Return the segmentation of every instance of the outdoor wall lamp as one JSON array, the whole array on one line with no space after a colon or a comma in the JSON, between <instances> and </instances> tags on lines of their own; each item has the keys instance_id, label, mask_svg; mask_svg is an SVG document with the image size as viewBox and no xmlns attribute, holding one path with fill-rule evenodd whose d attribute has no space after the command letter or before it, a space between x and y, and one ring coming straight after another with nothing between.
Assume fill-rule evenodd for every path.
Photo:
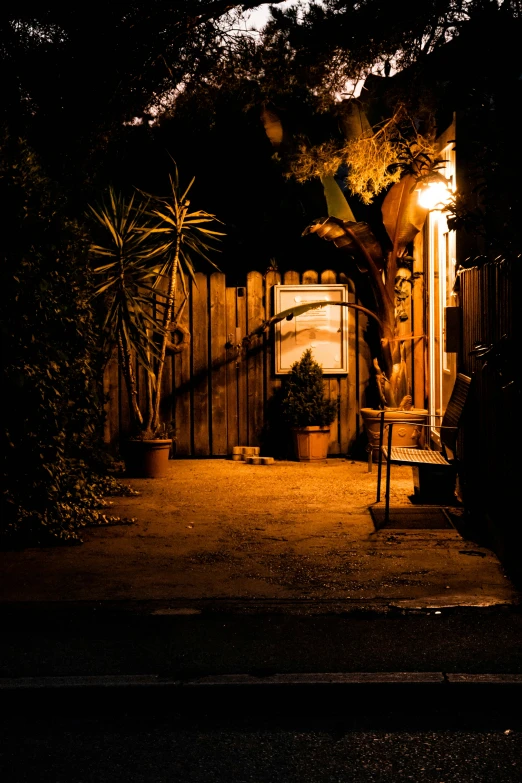
<instances>
[{"instance_id":1,"label":"outdoor wall lamp","mask_svg":"<svg viewBox=\"0 0 522 783\"><path fill-rule=\"evenodd\" d=\"M442 210L449 202L453 194L450 181L442 177L424 183L418 190L418 201L419 205L428 210Z\"/></svg>"}]
</instances>

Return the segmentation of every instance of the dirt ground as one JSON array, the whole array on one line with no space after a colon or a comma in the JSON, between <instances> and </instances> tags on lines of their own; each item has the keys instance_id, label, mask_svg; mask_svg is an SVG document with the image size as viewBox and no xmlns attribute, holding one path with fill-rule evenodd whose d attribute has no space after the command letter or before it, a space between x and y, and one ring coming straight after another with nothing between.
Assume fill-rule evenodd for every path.
<instances>
[{"instance_id":1,"label":"dirt ground","mask_svg":"<svg viewBox=\"0 0 522 783\"><path fill-rule=\"evenodd\" d=\"M141 495L114 499L111 514L135 518L134 524L85 529L83 546L40 549L1 553L0 595L2 601L158 601L188 606L207 601L341 602L415 607L465 605L511 604L519 599L493 552L462 537L458 530L375 530L368 507L375 502L377 468L369 473L366 462L338 458L315 464L276 460L274 465L256 466L228 459L170 460L168 473L163 479L125 479ZM413 488L411 468L395 467L392 476L392 505L410 505Z\"/></svg>"}]
</instances>

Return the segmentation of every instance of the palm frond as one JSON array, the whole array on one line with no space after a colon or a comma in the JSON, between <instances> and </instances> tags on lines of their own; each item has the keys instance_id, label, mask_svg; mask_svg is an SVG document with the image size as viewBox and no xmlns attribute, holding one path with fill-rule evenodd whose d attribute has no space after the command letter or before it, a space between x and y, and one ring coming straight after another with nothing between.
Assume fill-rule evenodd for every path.
<instances>
[{"instance_id":1,"label":"palm frond","mask_svg":"<svg viewBox=\"0 0 522 783\"><path fill-rule=\"evenodd\" d=\"M179 199L180 202L185 202L187 195L195 181L195 177L192 177L191 181L190 182L185 190Z\"/></svg>"}]
</instances>

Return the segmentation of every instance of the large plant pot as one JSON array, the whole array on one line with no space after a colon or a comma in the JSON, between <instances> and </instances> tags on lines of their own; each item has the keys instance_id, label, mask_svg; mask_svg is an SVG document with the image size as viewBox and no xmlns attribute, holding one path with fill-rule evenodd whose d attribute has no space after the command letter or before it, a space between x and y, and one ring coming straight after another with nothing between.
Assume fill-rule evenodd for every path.
<instances>
[{"instance_id":1,"label":"large plant pot","mask_svg":"<svg viewBox=\"0 0 522 783\"><path fill-rule=\"evenodd\" d=\"M125 459L126 465L126 473L130 476L140 478L158 478L163 476L167 473L170 451L172 443L171 439L152 439L150 440L141 440L131 441L127 442Z\"/></svg>"},{"instance_id":2,"label":"large plant pot","mask_svg":"<svg viewBox=\"0 0 522 783\"><path fill-rule=\"evenodd\" d=\"M330 427L310 426L309 427L293 428L294 445L295 455L299 461L322 461L327 460L330 431Z\"/></svg>"},{"instance_id":3,"label":"large plant pot","mask_svg":"<svg viewBox=\"0 0 522 783\"><path fill-rule=\"evenodd\" d=\"M408 411L395 409L385 411L384 416L385 420L384 429L384 443L387 443L389 428L388 421L398 421L402 423L393 426L392 437L392 446L414 448L418 448L424 444L424 425L426 425L428 410L414 408ZM362 408L360 412L368 439L368 445L367 449L373 459L377 459L379 454L380 423L382 411L369 408Z\"/></svg>"}]
</instances>

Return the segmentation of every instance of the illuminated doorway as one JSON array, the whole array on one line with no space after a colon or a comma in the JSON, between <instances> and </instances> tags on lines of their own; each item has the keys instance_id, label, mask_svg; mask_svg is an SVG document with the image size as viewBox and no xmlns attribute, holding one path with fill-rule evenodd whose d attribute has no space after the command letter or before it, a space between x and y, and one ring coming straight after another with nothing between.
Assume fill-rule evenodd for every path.
<instances>
[{"instance_id":1,"label":"illuminated doorway","mask_svg":"<svg viewBox=\"0 0 522 783\"><path fill-rule=\"evenodd\" d=\"M453 307L457 304L454 288L456 265L456 243L455 232L448 229L446 216L441 207L430 210L426 224L426 252L425 256L427 317L427 376L428 410L431 416L442 416L446 408L456 377L456 353L446 351L446 308ZM455 191L456 185L455 121L439 139L439 155L445 163L438 170L447 180L451 190ZM435 442L439 441L435 423L441 419L432 418L432 437Z\"/></svg>"}]
</instances>

